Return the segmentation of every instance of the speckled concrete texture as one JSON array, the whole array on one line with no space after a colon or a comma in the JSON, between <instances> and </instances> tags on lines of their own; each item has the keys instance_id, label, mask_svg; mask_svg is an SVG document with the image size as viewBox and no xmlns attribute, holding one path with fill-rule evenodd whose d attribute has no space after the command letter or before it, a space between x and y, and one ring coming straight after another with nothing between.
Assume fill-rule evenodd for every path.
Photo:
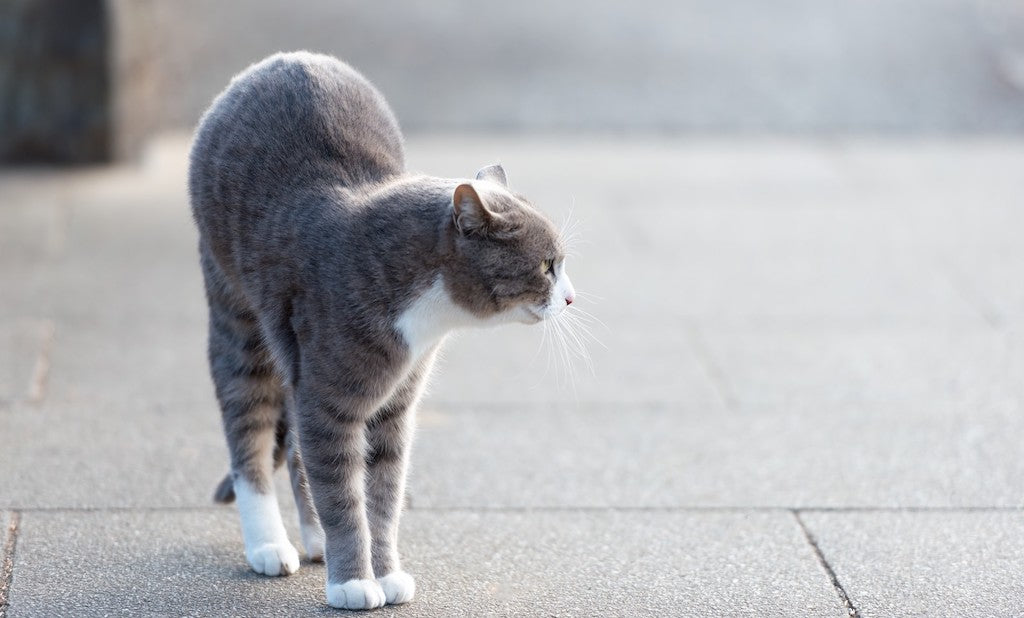
<instances>
[{"instance_id":1,"label":"speckled concrete texture","mask_svg":"<svg viewBox=\"0 0 1024 618\"><path fill-rule=\"evenodd\" d=\"M388 615L752 615L803 616L844 615L843 592L862 615L1004 615L1019 599L1022 436L1024 429L1024 318L1015 281L1023 279L1024 143L1010 139L641 139L437 135L409 138L409 168L460 177L501 159L513 184L556 220L577 219L582 239L569 263L582 307L593 315L590 366L580 358L567 366L539 329L520 327L462 333L450 343L420 411L402 542L408 568L418 576L418 599ZM322 566L308 565L295 577L270 581L249 574L243 559L236 512L209 501L228 464L205 360L205 306L184 185L187 137L159 139L140 165L75 171L3 171L0 177L0 444L0 511L21 517L8 616L97 615L286 615L324 612Z\"/></svg>"},{"instance_id":2,"label":"speckled concrete texture","mask_svg":"<svg viewBox=\"0 0 1024 618\"><path fill-rule=\"evenodd\" d=\"M383 611L396 616L674 615L841 616L836 597L790 513L752 513L645 511L411 511L405 517L405 568L418 577L418 596L411 605ZM298 574L285 578L265 578L247 571L232 508L210 510L26 513L20 541L11 616L137 614L270 615L320 614L331 611L323 600L324 566L304 562Z\"/></svg>"},{"instance_id":3,"label":"speckled concrete texture","mask_svg":"<svg viewBox=\"0 0 1024 618\"><path fill-rule=\"evenodd\" d=\"M980 509L966 512L813 512L802 515L825 557L832 564L838 579L862 616L1017 616L1024 604L1024 580L1019 576L1024 569L1024 535L1021 531L1024 514L1018 509L1006 511Z\"/></svg>"}]
</instances>

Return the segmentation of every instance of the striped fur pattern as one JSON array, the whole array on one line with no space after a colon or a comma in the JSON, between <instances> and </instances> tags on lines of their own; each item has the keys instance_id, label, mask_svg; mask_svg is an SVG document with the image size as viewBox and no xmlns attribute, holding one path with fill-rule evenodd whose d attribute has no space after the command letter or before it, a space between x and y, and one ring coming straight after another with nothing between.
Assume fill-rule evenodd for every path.
<instances>
[{"instance_id":1,"label":"striped fur pattern","mask_svg":"<svg viewBox=\"0 0 1024 618\"><path fill-rule=\"evenodd\" d=\"M397 545L416 407L443 336L454 328L511 322L536 323L558 314L572 301L573 291L563 266L564 250L556 229L525 198L510 191L501 166L484 167L473 180L453 180L406 174L399 126L380 94L359 74L335 58L302 52L274 55L237 76L203 116L191 151L189 185L209 308L209 360L230 454L230 474L214 493L219 502L237 499L248 561L255 571L269 575L287 574L298 568L297 555L280 522L271 475L280 464L288 464L307 556L327 562L327 601L336 608L365 609L411 600L415 590L413 578L403 571Z\"/></svg>"}]
</instances>

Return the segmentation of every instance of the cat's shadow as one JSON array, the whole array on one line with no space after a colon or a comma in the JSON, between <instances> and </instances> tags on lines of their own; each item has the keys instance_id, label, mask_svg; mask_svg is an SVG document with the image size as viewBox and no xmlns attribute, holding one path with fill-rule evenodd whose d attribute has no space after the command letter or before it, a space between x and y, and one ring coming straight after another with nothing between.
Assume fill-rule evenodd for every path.
<instances>
[{"instance_id":1,"label":"cat's shadow","mask_svg":"<svg viewBox=\"0 0 1024 618\"><path fill-rule=\"evenodd\" d=\"M298 572L286 577L268 577L253 572L246 563L240 543L225 541L205 541L186 543L175 549L160 548L148 553L135 552L120 556L119 577L107 577L73 585L69 582L44 588L54 595L53 599L36 598L36 602L48 607L74 607L85 613L129 613L136 615L280 616L305 615L338 615L339 611L328 606L324 598L325 564L303 558Z\"/></svg>"}]
</instances>

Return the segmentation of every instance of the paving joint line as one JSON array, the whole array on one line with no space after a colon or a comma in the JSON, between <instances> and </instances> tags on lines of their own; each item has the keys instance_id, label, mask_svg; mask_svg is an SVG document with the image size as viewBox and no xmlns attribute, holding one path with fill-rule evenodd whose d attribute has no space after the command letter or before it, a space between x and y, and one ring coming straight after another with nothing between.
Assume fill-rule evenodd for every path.
<instances>
[{"instance_id":1,"label":"paving joint line","mask_svg":"<svg viewBox=\"0 0 1024 618\"><path fill-rule=\"evenodd\" d=\"M965 507L947 506L888 507L884 506L849 507L819 507L714 505L672 506L587 505L575 506L540 505L536 506L479 506L465 505L443 506L419 506L411 505L406 507L405 512L423 512L450 513L473 512L506 513L557 512L643 512L708 513L835 513L842 514L889 513L1024 513L1024 506L969 506ZM133 513L216 512L234 510L230 505L212 504L208 505L156 506L50 506L36 507L0 505L0 510L16 511L22 513Z\"/></svg>"},{"instance_id":2,"label":"paving joint line","mask_svg":"<svg viewBox=\"0 0 1024 618\"><path fill-rule=\"evenodd\" d=\"M1004 513L1019 513L1024 512L1024 506L1003 506L994 505L990 506L866 506L832 507L827 506L813 507L790 507L794 512L803 513L807 512L828 513L848 513L852 514L861 513L970 513L981 512Z\"/></svg>"},{"instance_id":3,"label":"paving joint line","mask_svg":"<svg viewBox=\"0 0 1024 618\"><path fill-rule=\"evenodd\" d=\"M602 412L628 410L655 413L675 413L689 411L706 410L708 406L722 404L722 397L716 397L703 400L673 401L652 399L646 400L581 400L573 402L573 413L589 410ZM516 400L494 403L481 403L447 400L427 400L421 402L421 410L443 413L509 414L529 408L538 411L563 410L566 406L556 401ZM189 399L171 400L155 403L142 397L133 397L116 401L150 409L157 406L192 407L208 407L215 411L217 404L211 391L210 399ZM110 404L113 400L99 396L49 398L46 403L61 406L96 406ZM746 403L736 412L746 414L753 412L779 412L791 409L791 405L784 402ZM872 411L888 411L896 407L905 407L908 401L897 399L880 399L866 402L862 407ZM949 403L952 399L940 398L935 403ZM984 324L986 330L990 327Z\"/></svg>"},{"instance_id":4,"label":"paving joint line","mask_svg":"<svg viewBox=\"0 0 1024 618\"><path fill-rule=\"evenodd\" d=\"M10 516L7 532L7 538L0 554L0 618L6 618L8 614L9 594L13 579L14 562L21 512L13 511Z\"/></svg>"},{"instance_id":5,"label":"paving joint line","mask_svg":"<svg viewBox=\"0 0 1024 618\"><path fill-rule=\"evenodd\" d=\"M791 511L791 507L775 506L753 507L733 506L595 506L476 506L463 505L459 506L411 506L406 509L407 512L462 513L476 512L485 513L508 513L512 514L525 513L596 513L607 512L638 513L751 513L782 513Z\"/></svg>"},{"instance_id":6,"label":"paving joint line","mask_svg":"<svg viewBox=\"0 0 1024 618\"><path fill-rule=\"evenodd\" d=\"M17 507L21 513L37 513L41 514L52 513L165 513L214 512L222 510L234 510L230 505L216 505L212 504L208 506L104 506L52 507Z\"/></svg>"},{"instance_id":7,"label":"paving joint line","mask_svg":"<svg viewBox=\"0 0 1024 618\"><path fill-rule=\"evenodd\" d=\"M409 506L406 511L444 512L644 512L713 513L717 512L756 513L799 513L804 512L854 514L871 513L1024 513L1024 506L970 506L966 507L946 506L930 507L926 506L898 507L875 506L859 507L799 507L776 505L754 506L719 505L667 506L630 506L626 505L590 506L484 506L459 505L461 506Z\"/></svg>"},{"instance_id":8,"label":"paving joint line","mask_svg":"<svg viewBox=\"0 0 1024 618\"><path fill-rule=\"evenodd\" d=\"M850 618L860 618L860 614L852 602L849 596L839 580L835 571L827 560L823 553L814 536L810 531L800 514L799 510L793 509L791 512L797 523L801 529L806 540L811 547L820 565L823 569L828 577L834 589Z\"/></svg>"}]
</instances>

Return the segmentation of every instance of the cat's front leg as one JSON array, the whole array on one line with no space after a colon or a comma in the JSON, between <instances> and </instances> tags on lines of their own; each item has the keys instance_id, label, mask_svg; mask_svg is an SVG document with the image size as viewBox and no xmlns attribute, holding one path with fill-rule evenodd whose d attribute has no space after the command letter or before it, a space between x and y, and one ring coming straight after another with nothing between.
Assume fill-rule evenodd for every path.
<instances>
[{"instance_id":1,"label":"cat's front leg","mask_svg":"<svg viewBox=\"0 0 1024 618\"><path fill-rule=\"evenodd\" d=\"M366 417L376 402L364 397L339 395L326 389L301 388L296 391L297 416L302 457L313 499L325 536L326 544L325 561L327 565L327 601L333 607L345 609L371 609L385 605L385 595L380 585L374 578L371 560L371 538L366 513L365 485L367 445L365 435Z\"/></svg>"},{"instance_id":2,"label":"cat's front leg","mask_svg":"<svg viewBox=\"0 0 1024 618\"><path fill-rule=\"evenodd\" d=\"M399 386L389 400L371 419L368 426L369 445L367 491L369 521L372 539L372 560L374 572L385 593L388 604L399 604L411 601L415 594L415 582L412 576L402 569L398 549L399 522L405 496L405 485L413 426L414 410L431 363L431 358L427 358Z\"/></svg>"},{"instance_id":3,"label":"cat's front leg","mask_svg":"<svg viewBox=\"0 0 1024 618\"><path fill-rule=\"evenodd\" d=\"M404 401L390 403L382 408L371 422L368 429L370 449L367 490L368 496L368 514L372 540L372 559L373 569L384 592L387 604L399 604L411 601L415 593L415 582L411 575L402 570L398 550L399 520L405 493L405 478L407 474L409 446L412 431L411 406Z\"/></svg>"}]
</instances>

